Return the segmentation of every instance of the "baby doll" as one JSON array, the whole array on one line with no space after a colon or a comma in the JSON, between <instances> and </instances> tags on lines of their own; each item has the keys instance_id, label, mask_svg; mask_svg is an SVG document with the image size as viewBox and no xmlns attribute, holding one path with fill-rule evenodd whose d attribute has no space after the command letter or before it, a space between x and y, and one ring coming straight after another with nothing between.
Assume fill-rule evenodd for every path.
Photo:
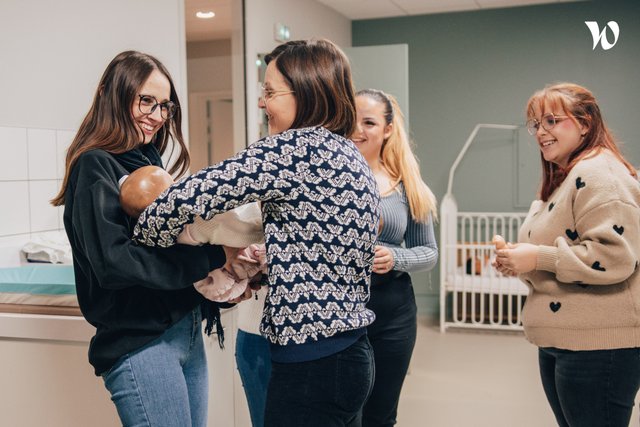
<instances>
[{"instance_id":1,"label":"baby doll","mask_svg":"<svg viewBox=\"0 0 640 427\"><path fill-rule=\"evenodd\" d=\"M223 245L227 259L226 265L211 272L206 278L194 284L200 293L212 301L223 302L235 299L244 293L250 281L255 278L266 268L266 256L263 242L264 238L260 208L257 203L250 203L214 217L207 221L199 217L191 224L187 225L178 237L178 243L190 245L200 245L206 243ZM120 179L120 202L123 209L129 216L136 217L166 189L173 183L172 177L162 168L155 166L144 166Z\"/></svg>"}]
</instances>

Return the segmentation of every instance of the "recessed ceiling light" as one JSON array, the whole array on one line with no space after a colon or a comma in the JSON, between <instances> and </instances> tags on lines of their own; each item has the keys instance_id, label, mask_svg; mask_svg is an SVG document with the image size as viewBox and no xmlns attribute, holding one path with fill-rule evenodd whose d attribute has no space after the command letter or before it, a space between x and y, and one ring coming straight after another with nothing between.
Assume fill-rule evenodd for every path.
<instances>
[{"instance_id":1,"label":"recessed ceiling light","mask_svg":"<svg viewBox=\"0 0 640 427\"><path fill-rule=\"evenodd\" d=\"M198 18L205 19L209 19L214 17L215 15L216 14L212 11L202 12L203 11L199 11L196 13L196 17Z\"/></svg>"}]
</instances>

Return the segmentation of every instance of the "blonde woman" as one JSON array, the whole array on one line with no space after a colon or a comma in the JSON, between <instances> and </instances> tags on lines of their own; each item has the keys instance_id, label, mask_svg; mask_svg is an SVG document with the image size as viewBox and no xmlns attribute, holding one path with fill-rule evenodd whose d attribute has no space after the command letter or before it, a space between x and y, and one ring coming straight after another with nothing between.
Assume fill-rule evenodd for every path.
<instances>
[{"instance_id":1,"label":"blonde woman","mask_svg":"<svg viewBox=\"0 0 640 427\"><path fill-rule=\"evenodd\" d=\"M375 370L375 381L373 390L363 410L363 426L391 426L395 424L399 397L415 343L417 310L413 288L409 272L429 270L435 266L438 258L438 251L433 229L433 220L436 216L436 199L421 177L418 165L405 130L403 117L395 98L378 90L368 89L356 93L357 129L351 138L365 158L373 172L381 194L381 228L375 254L371 288L371 298L368 306L376 315L376 321L368 327L368 335L374 350Z\"/></svg>"}]
</instances>

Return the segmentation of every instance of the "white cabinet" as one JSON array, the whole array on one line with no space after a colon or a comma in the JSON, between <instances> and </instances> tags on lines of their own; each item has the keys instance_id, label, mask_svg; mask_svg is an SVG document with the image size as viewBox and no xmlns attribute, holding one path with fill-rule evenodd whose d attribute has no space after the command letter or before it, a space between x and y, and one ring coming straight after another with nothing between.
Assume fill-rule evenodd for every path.
<instances>
[{"instance_id":1,"label":"white cabinet","mask_svg":"<svg viewBox=\"0 0 640 427\"><path fill-rule=\"evenodd\" d=\"M101 378L96 377L87 361L87 347L94 330L83 318L68 316L29 315L0 313L0 413L1 425L40 425L68 427L91 425L97 427L119 425L117 413ZM225 328L225 350L220 350L216 335L204 338L208 362L209 392L208 427L251 427L247 404L235 362L236 309L223 310L222 321Z\"/></svg>"}]
</instances>

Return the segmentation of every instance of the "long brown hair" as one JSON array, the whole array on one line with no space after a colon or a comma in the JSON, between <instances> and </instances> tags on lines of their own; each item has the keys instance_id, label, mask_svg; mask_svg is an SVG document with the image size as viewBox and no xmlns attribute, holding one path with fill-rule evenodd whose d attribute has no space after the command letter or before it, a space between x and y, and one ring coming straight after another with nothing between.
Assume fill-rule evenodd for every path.
<instances>
[{"instance_id":1,"label":"long brown hair","mask_svg":"<svg viewBox=\"0 0 640 427\"><path fill-rule=\"evenodd\" d=\"M178 144L180 153L168 172L182 175L189 167L189 157L183 137L181 127L182 120L179 100L169 72L159 60L150 55L135 51L126 51L117 55L107 67L100 80L90 109L81 124L67 152L64 180L58 194L50 202L55 206L64 205L66 189L71 171L78 159L83 153L96 149L101 149L114 154L124 153L133 149L140 145L140 137L130 109L140 89L154 70L159 70L170 82L170 99L177 107L174 116L166 121L151 142L162 155L168 147L170 138L175 143L171 145L172 151Z\"/></svg>"},{"instance_id":2,"label":"long brown hair","mask_svg":"<svg viewBox=\"0 0 640 427\"><path fill-rule=\"evenodd\" d=\"M381 163L396 183L402 181L409 204L411 215L415 221L425 223L428 219L430 214L437 220L437 202L434 194L422 179L418 162L412 150L412 143L406 131L404 116L395 97L380 90L374 89L364 89L356 93L356 97L365 96L383 105L385 125L392 125L391 135L383 142L380 155Z\"/></svg>"},{"instance_id":3,"label":"long brown hair","mask_svg":"<svg viewBox=\"0 0 640 427\"><path fill-rule=\"evenodd\" d=\"M536 109L545 115L545 105L549 105L562 108L567 115L578 125L584 126L587 130L579 147L570 155L567 167L563 169L551 162L546 161L541 152L542 171L542 181L540 191L540 198L546 202L550 196L562 183L571 169L581 160L590 156L595 155L606 149L613 153L627 168L632 176L637 177L637 173L635 169L622 155L611 132L605 124L599 107L593 94L587 89L579 85L565 82L546 86L545 88L534 93L528 101L526 109L528 119L535 118Z\"/></svg>"},{"instance_id":4,"label":"long brown hair","mask_svg":"<svg viewBox=\"0 0 640 427\"><path fill-rule=\"evenodd\" d=\"M355 128L356 120L356 112L351 72L349 62L346 56L338 46L326 39L292 41L279 45L264 58L267 64L275 60L275 64L278 70L284 77L292 91L296 101L296 115L290 128L298 128L314 126L323 126L333 132L342 136L349 136Z\"/></svg>"}]
</instances>

